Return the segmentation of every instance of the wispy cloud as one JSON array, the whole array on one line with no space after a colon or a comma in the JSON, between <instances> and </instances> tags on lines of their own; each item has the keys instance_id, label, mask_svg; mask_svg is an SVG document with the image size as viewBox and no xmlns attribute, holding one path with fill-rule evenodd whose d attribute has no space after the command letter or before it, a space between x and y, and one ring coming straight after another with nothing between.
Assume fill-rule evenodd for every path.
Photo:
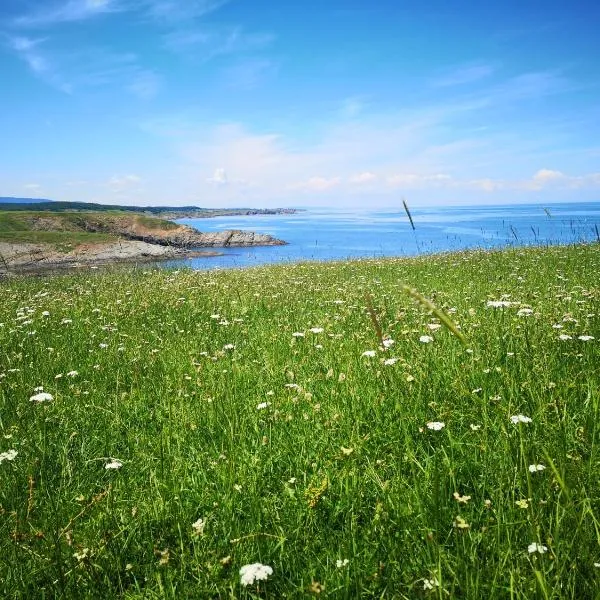
<instances>
[{"instance_id":1,"label":"wispy cloud","mask_svg":"<svg viewBox=\"0 0 600 600\"><path fill-rule=\"evenodd\" d=\"M142 99L146 100L154 98L158 94L161 87L161 79L155 72L148 70L140 70L134 77L132 83L127 86L126 88L129 92Z\"/></svg>"},{"instance_id":2,"label":"wispy cloud","mask_svg":"<svg viewBox=\"0 0 600 600\"><path fill-rule=\"evenodd\" d=\"M248 33L238 26L232 27L205 27L201 28L180 30L169 33L164 38L164 45L168 49L201 61L207 61L213 58L220 56L249 52L264 48L272 43L275 37L272 33Z\"/></svg>"},{"instance_id":3,"label":"wispy cloud","mask_svg":"<svg viewBox=\"0 0 600 600\"><path fill-rule=\"evenodd\" d=\"M55 64L42 47L46 40L45 38L35 39L21 36L9 38L9 46L27 65L34 75L41 80L65 93L72 94L73 88L61 75Z\"/></svg>"},{"instance_id":4,"label":"wispy cloud","mask_svg":"<svg viewBox=\"0 0 600 600\"><path fill-rule=\"evenodd\" d=\"M59 3L53 2L49 3L42 9L16 18L13 24L20 27L44 27L62 23L83 21L92 18L109 13L117 12L124 9L119 0L67 0L69 1Z\"/></svg>"},{"instance_id":5,"label":"wispy cloud","mask_svg":"<svg viewBox=\"0 0 600 600\"><path fill-rule=\"evenodd\" d=\"M196 18L200 18L221 8L230 2L230 0L137 0L138 6L146 11L148 15L155 19L165 21L178 21Z\"/></svg>"},{"instance_id":6,"label":"wispy cloud","mask_svg":"<svg viewBox=\"0 0 600 600\"><path fill-rule=\"evenodd\" d=\"M115 53L102 48L83 48L76 54L51 49L52 38L31 38L23 36L9 38L9 46L27 65L33 74L47 84L65 93L72 94L81 89L109 86L114 86L118 89L124 90L141 99L150 99L157 95L161 87L161 78L153 71L142 66L137 55L132 53Z\"/></svg>"},{"instance_id":7,"label":"wispy cloud","mask_svg":"<svg viewBox=\"0 0 600 600\"><path fill-rule=\"evenodd\" d=\"M433 79L431 83L435 87L446 87L463 85L477 82L491 76L495 71L494 66L487 64L472 64L460 66Z\"/></svg>"},{"instance_id":8,"label":"wispy cloud","mask_svg":"<svg viewBox=\"0 0 600 600\"><path fill-rule=\"evenodd\" d=\"M266 79L270 77L275 76L279 68L279 62L265 58L248 58L239 61L235 64L225 69L223 74L225 85L233 89L248 90L255 88Z\"/></svg>"},{"instance_id":9,"label":"wispy cloud","mask_svg":"<svg viewBox=\"0 0 600 600\"><path fill-rule=\"evenodd\" d=\"M28 28L43 28L62 23L71 23L84 21L96 18L107 14L125 12L136 12L154 20L172 22L190 19L198 18L215 11L226 4L231 0L59 0L53 0L41 8L13 19L13 26Z\"/></svg>"}]
</instances>

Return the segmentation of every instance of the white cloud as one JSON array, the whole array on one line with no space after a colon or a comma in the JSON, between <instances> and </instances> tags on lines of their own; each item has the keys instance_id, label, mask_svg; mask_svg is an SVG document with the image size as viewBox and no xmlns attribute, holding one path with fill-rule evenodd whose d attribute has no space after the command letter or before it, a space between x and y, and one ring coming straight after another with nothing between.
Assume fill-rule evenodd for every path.
<instances>
[{"instance_id":1,"label":"white cloud","mask_svg":"<svg viewBox=\"0 0 600 600\"><path fill-rule=\"evenodd\" d=\"M549 182L565 178L565 176L562 172L553 170L546 169L542 169L534 173L533 180L543 183L545 182Z\"/></svg>"},{"instance_id":2,"label":"white cloud","mask_svg":"<svg viewBox=\"0 0 600 600\"><path fill-rule=\"evenodd\" d=\"M378 178L376 175L370 172L365 172L352 176L348 179L350 183L359 184L366 184L374 181Z\"/></svg>"},{"instance_id":3,"label":"white cloud","mask_svg":"<svg viewBox=\"0 0 600 600\"><path fill-rule=\"evenodd\" d=\"M44 0L46 4L44 8L16 18L12 23L16 26L26 28L39 28L48 27L62 23L71 23L85 21L109 14L123 12L136 12L160 21L177 21L198 18L217 10L231 0L64 0L60 1L52 0L48 2Z\"/></svg>"},{"instance_id":4,"label":"white cloud","mask_svg":"<svg viewBox=\"0 0 600 600\"><path fill-rule=\"evenodd\" d=\"M226 171L224 168L217 168L214 173L213 176L207 179L207 182L211 183L217 186L227 185L228 179Z\"/></svg>"},{"instance_id":5,"label":"white cloud","mask_svg":"<svg viewBox=\"0 0 600 600\"><path fill-rule=\"evenodd\" d=\"M119 11L121 8L118 0L68 0L67 2L57 3L49 3L51 8L46 7L40 11L19 17L15 19L14 24L21 27L41 27L50 26L59 23L78 22L99 16L105 14Z\"/></svg>"},{"instance_id":6,"label":"white cloud","mask_svg":"<svg viewBox=\"0 0 600 600\"><path fill-rule=\"evenodd\" d=\"M22 186L26 189L32 191L39 191L42 187L43 186L37 183L29 183Z\"/></svg>"},{"instance_id":7,"label":"white cloud","mask_svg":"<svg viewBox=\"0 0 600 600\"><path fill-rule=\"evenodd\" d=\"M259 50L267 46L276 38L271 33L247 33L240 27L205 27L199 28L173 31L164 37L164 44L167 49L183 54L187 57L197 59L201 61L207 61L215 57Z\"/></svg>"},{"instance_id":8,"label":"white cloud","mask_svg":"<svg viewBox=\"0 0 600 600\"><path fill-rule=\"evenodd\" d=\"M494 74L494 69L491 65L485 64L471 64L461 66L445 74L433 79L432 84L435 87L446 87L462 85L477 82Z\"/></svg>"}]
</instances>

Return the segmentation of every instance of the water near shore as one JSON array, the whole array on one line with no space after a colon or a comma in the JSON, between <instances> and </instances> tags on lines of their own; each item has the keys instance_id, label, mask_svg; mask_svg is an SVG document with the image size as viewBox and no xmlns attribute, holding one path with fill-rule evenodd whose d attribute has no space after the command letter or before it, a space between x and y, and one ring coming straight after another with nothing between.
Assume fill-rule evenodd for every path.
<instances>
[{"instance_id":1,"label":"water near shore","mask_svg":"<svg viewBox=\"0 0 600 600\"><path fill-rule=\"evenodd\" d=\"M412 230L403 208L372 211L363 210L311 209L291 215L239 216L210 219L184 219L177 221L208 232L229 229L247 230L270 234L290 244L278 247L227 248L221 256L164 263L170 265L184 265L200 269L219 267L240 267L279 262L295 262L305 260L329 260L365 257L402 256L471 248L487 248L541 244L562 244L598 240L600 227L600 202L588 203L535 204L522 205L412 208L416 231Z\"/></svg>"}]
</instances>

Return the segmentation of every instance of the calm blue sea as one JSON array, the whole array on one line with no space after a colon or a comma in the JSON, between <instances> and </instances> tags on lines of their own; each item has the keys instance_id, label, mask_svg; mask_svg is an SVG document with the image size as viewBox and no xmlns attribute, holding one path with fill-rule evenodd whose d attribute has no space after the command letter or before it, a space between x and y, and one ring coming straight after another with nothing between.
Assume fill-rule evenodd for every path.
<instances>
[{"instance_id":1,"label":"calm blue sea","mask_svg":"<svg viewBox=\"0 0 600 600\"><path fill-rule=\"evenodd\" d=\"M488 248L512 246L559 244L598 240L600 225L600 202L476 207L411 208L416 230L412 230L403 208L372 211L363 210L311 209L292 215L229 217L206 219L184 219L177 221L204 231L239 229L267 233L288 242L286 247L223 248L224 256L168 262L169 266L185 265L195 269L241 267L278 262L293 262L305 260L335 260L359 257L404 256L470 248Z\"/></svg>"}]
</instances>

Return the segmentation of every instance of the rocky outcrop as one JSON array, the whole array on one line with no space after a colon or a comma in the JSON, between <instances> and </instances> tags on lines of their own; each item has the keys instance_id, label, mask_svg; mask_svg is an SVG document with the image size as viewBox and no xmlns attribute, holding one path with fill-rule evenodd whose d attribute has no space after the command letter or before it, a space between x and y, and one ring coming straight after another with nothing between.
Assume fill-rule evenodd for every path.
<instances>
[{"instance_id":1,"label":"rocky outcrop","mask_svg":"<svg viewBox=\"0 0 600 600\"><path fill-rule=\"evenodd\" d=\"M68 252L60 252L46 244L0 242L0 275L11 273L44 271L58 269L105 265L116 263L129 263L211 256L217 256L222 253L214 251L202 251L198 252L134 240L119 240L115 242L92 244L83 244Z\"/></svg>"},{"instance_id":2,"label":"rocky outcrop","mask_svg":"<svg viewBox=\"0 0 600 600\"><path fill-rule=\"evenodd\" d=\"M125 239L143 241L148 243L179 248L225 247L270 246L283 245L287 243L270 235L238 230L230 230L215 232L201 232L189 226L176 224L170 221L163 221L163 228L144 226L144 222L123 218L110 218L103 215L102 218L91 218L87 215L81 218L80 224L85 231L92 232L106 233L119 236Z\"/></svg>"}]
</instances>

